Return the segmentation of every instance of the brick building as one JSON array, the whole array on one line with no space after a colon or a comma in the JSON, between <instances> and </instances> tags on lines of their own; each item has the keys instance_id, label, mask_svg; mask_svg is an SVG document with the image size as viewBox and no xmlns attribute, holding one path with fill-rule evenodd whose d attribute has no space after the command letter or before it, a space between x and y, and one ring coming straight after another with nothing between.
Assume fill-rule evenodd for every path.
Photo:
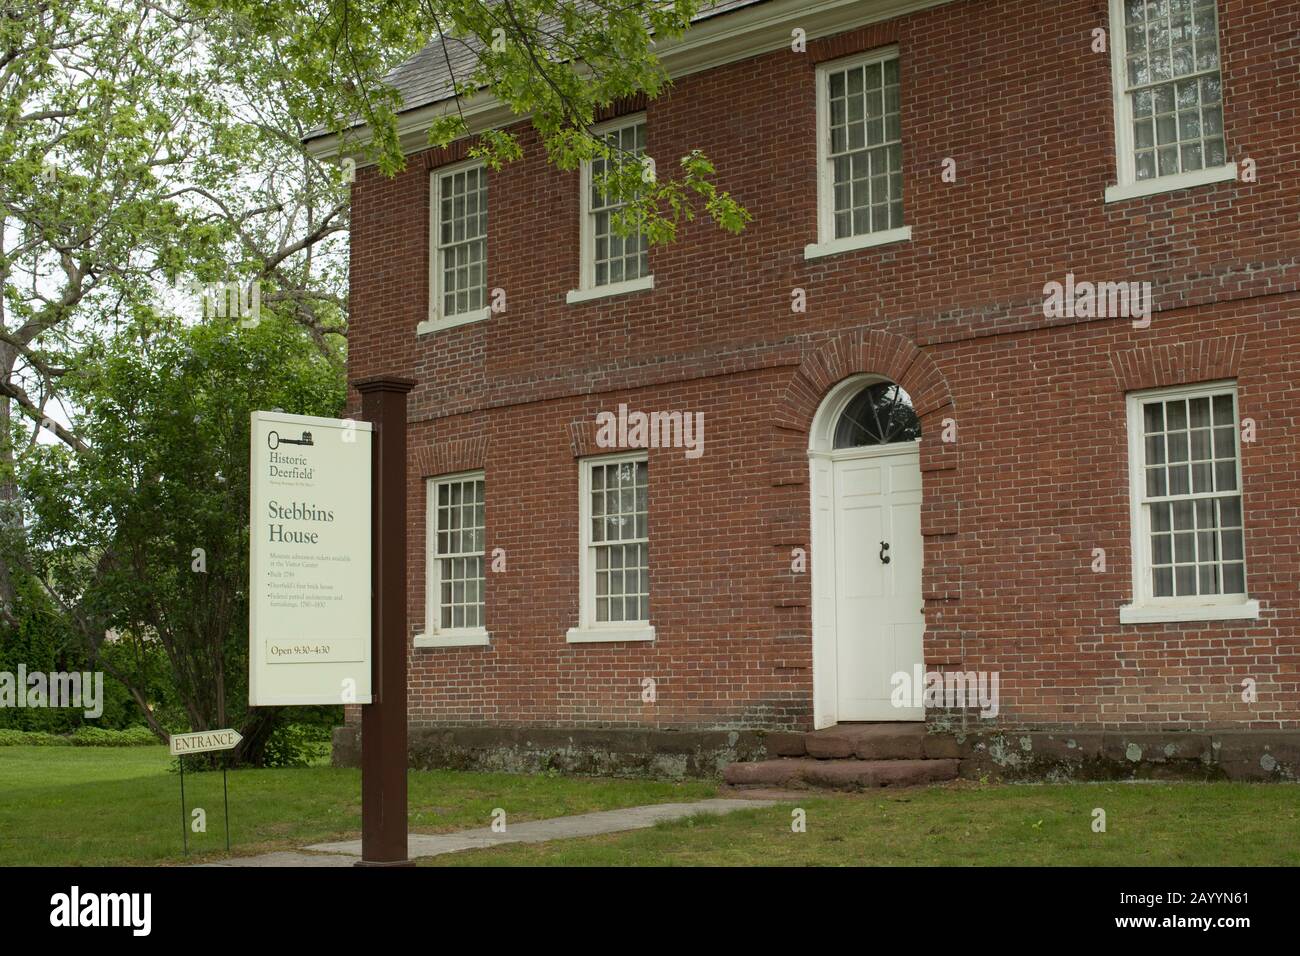
<instances>
[{"instance_id":1,"label":"brick building","mask_svg":"<svg viewBox=\"0 0 1300 956\"><path fill-rule=\"evenodd\" d=\"M667 247L609 236L608 214L581 174L556 171L522 122L523 159L492 173L467 160L466 142L427 150L422 123L449 104L442 51L427 50L397 72L407 169L392 180L362 166L353 185L350 378L394 373L419 382L410 397L410 715L414 727L628 731L807 730L853 721L923 720L925 709L897 696L898 672L997 674L997 726L1131 731L1292 730L1300 726L1300 291L1300 2L1228 0L766 0L721 4L660 53L675 82L662 97L611 111L603 128L668 169L690 148L702 148L754 221L737 237L696 219ZM601 426L621 408L703 423L692 447L655 447ZM473 131L516 121L477 99L464 104ZM1089 283L1116 285L1090 310Z\"/></svg>"}]
</instances>

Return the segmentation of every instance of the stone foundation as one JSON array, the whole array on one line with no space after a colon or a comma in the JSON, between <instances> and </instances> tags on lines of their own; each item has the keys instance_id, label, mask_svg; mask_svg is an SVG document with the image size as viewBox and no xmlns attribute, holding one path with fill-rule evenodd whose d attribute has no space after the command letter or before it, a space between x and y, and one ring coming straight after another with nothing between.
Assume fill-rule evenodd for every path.
<instances>
[{"instance_id":1,"label":"stone foundation","mask_svg":"<svg viewBox=\"0 0 1300 956\"><path fill-rule=\"evenodd\" d=\"M1300 781L1300 731L1144 732L1096 731L1034 731L938 732L930 726L923 755L958 759L961 778L1012 782L1058 782L1124 780L1232 780L1266 782ZM821 756L818 742L833 731L806 734L762 731L702 731L481 727L414 727L410 728L410 768L531 773L554 771L569 774L678 780L719 778L727 765L782 757ZM360 728L349 724L333 731L333 765L354 767L360 766Z\"/></svg>"},{"instance_id":2,"label":"stone foundation","mask_svg":"<svg viewBox=\"0 0 1300 956\"><path fill-rule=\"evenodd\" d=\"M726 764L761 759L766 755L764 731L609 730L495 727L411 727L409 734L410 767L414 769L443 769L529 773L553 771L583 775L667 779L718 778ZM360 728L354 724L333 730L333 765L355 767L360 765Z\"/></svg>"},{"instance_id":3,"label":"stone foundation","mask_svg":"<svg viewBox=\"0 0 1300 956\"><path fill-rule=\"evenodd\" d=\"M1292 782L1300 780L1300 731L1159 732L1039 731L952 734L958 745L961 777L972 779L1061 782L1117 780L1229 780L1271 782Z\"/></svg>"}]
</instances>

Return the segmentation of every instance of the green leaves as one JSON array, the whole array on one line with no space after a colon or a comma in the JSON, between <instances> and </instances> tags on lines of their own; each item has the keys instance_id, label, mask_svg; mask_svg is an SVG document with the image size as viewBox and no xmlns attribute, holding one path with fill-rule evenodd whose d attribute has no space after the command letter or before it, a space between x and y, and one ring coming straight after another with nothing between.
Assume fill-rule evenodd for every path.
<instances>
[{"instance_id":1,"label":"green leaves","mask_svg":"<svg viewBox=\"0 0 1300 956\"><path fill-rule=\"evenodd\" d=\"M427 59L444 73L450 68L456 96L429 125L428 143L439 147L468 134L467 112L475 102L490 97L533 125L553 166L566 170L614 157L604 140L590 131L601 111L642 93L653 100L670 82L654 47L682 36L701 6L697 0L318 0L250 4L244 0L201 0L200 8L238 18L262 42L280 49L296 83L319 94L306 116L341 135L345 150L355 150L374 160L382 173L393 176L406 165L397 128L400 111L425 104L402 104L385 78L390 71L431 41ZM624 232L638 225L653 244L673 241L679 224L701 212L726 231L738 233L751 218L738 201L716 185L716 171L699 150L690 152L674 175L659 176L654 183L614 180L601 185L611 196L629 205L619 216ZM471 153L494 169L523 156L517 133L493 128L476 136Z\"/></svg>"},{"instance_id":2,"label":"green leaves","mask_svg":"<svg viewBox=\"0 0 1300 956\"><path fill-rule=\"evenodd\" d=\"M80 620L100 621L126 641L164 647L172 667L172 681L191 716L216 722L216 715L242 712L241 686L246 639L249 418L253 409L277 407L295 413L331 416L340 414L346 390L334 367L297 324L273 316L246 330L233 321L188 325L174 319L154 317L98 338L78 359L66 385L76 431L88 442L88 450L77 454L60 445L41 444L19 462L19 476L30 518L28 545L36 570ZM194 549L203 549L204 571L194 571Z\"/></svg>"}]
</instances>

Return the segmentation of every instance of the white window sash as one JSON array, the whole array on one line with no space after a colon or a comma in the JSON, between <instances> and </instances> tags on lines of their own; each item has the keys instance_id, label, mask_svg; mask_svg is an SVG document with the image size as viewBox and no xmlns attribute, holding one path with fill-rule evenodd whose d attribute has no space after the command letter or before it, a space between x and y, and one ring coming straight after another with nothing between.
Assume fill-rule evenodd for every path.
<instances>
[{"instance_id":1,"label":"white window sash","mask_svg":"<svg viewBox=\"0 0 1300 956\"><path fill-rule=\"evenodd\" d=\"M1141 623L1145 617L1153 621L1212 619L1216 617L1257 617L1259 604L1249 598L1248 519L1246 513L1243 481L1238 394L1235 381L1220 381L1192 387L1174 387L1130 393L1127 397L1128 450L1130 466L1130 509L1133 603L1122 609L1121 618L1124 623ZM1245 593L1155 597L1152 584L1151 505L1180 501L1239 497L1242 503L1243 567ZM1232 394L1235 439L1236 491L1148 497L1146 493L1146 457L1143 407L1147 402L1214 397L1225 393ZM1204 619L1195 616L1198 609L1206 609ZM1225 613L1239 607L1250 613ZM1159 616L1167 610L1171 616Z\"/></svg>"},{"instance_id":2,"label":"white window sash","mask_svg":"<svg viewBox=\"0 0 1300 956\"><path fill-rule=\"evenodd\" d=\"M1178 189L1235 179L1237 174L1236 163L1228 162L1221 165L1161 176L1157 167L1157 176L1139 181L1136 175L1136 146L1133 139L1133 108L1127 78L1127 36L1123 0L1109 0L1110 45L1116 158L1117 186L1108 188L1106 199L1111 202ZM1216 4L1216 26L1218 30L1219 67L1215 70L1202 70L1178 79L1190 79L1223 72L1223 49L1221 23ZM1227 114L1222 97L1220 102L1225 127L1223 132L1225 159L1228 155ZM1172 81L1160 81L1132 89L1160 86Z\"/></svg>"},{"instance_id":3,"label":"white window sash","mask_svg":"<svg viewBox=\"0 0 1300 956\"><path fill-rule=\"evenodd\" d=\"M451 327L487 318L490 314L490 307L486 301L482 307L459 313L445 314L443 308L444 290L443 254L445 250L477 241L486 241L486 236L463 240L445 245L441 244L441 207L443 179L475 168L479 169L480 177L486 177L486 168L480 160L469 160L432 169L429 235L429 285L430 295L427 321L420 323L417 333ZM483 267L486 287L487 258L485 253ZM483 178L485 197L487 186Z\"/></svg>"},{"instance_id":4,"label":"white window sash","mask_svg":"<svg viewBox=\"0 0 1300 956\"><path fill-rule=\"evenodd\" d=\"M591 198L593 171L589 162L583 162L580 171L580 265L579 288L567 296L570 303L616 294L653 288L653 274L649 273L636 279L611 282L597 286L595 279L595 241L594 218L597 211L592 209ZM592 126L591 132L595 137L600 137L617 130L646 123L646 114L642 113L624 116ZM612 211L626 204L620 204L607 208Z\"/></svg>"},{"instance_id":5,"label":"white window sash","mask_svg":"<svg viewBox=\"0 0 1300 956\"><path fill-rule=\"evenodd\" d=\"M567 632L567 641L572 643L627 641L651 641L655 639L655 630L648 619L638 621L600 622L596 620L596 582L595 548L599 546L592 541L591 528L592 517L591 500L592 485L591 476L593 467L630 462L649 462L646 452L632 452L581 459L579 473L579 625ZM647 546L650 531L647 520Z\"/></svg>"},{"instance_id":6,"label":"white window sash","mask_svg":"<svg viewBox=\"0 0 1300 956\"><path fill-rule=\"evenodd\" d=\"M473 481L483 483L486 492L485 474L481 470L433 477L426 480L426 596L425 633L417 637L416 646L447 645L470 645L487 644L489 635L486 624L486 585L488 568L485 553L460 552L440 554L438 550L438 500L440 486ZM442 560L478 557L484 561L484 579L479 598L483 612L480 625L473 627L441 627L441 609Z\"/></svg>"},{"instance_id":7,"label":"white window sash","mask_svg":"<svg viewBox=\"0 0 1300 956\"><path fill-rule=\"evenodd\" d=\"M911 231L907 224L900 228L836 239L834 228L834 180L832 160L830 154L830 133L829 75L853 67L876 64L899 59L899 48L895 45L820 64L815 73L816 89L818 242L809 249L814 250L807 258L873 245L910 239ZM871 242L873 236L880 237L879 241Z\"/></svg>"}]
</instances>

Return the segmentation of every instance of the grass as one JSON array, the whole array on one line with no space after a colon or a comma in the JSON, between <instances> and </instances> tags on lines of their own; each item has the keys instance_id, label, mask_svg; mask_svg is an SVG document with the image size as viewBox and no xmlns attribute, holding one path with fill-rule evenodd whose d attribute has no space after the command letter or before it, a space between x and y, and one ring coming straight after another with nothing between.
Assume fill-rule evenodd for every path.
<instances>
[{"instance_id":1,"label":"grass","mask_svg":"<svg viewBox=\"0 0 1300 956\"><path fill-rule=\"evenodd\" d=\"M189 833L191 855L182 856L179 781L165 747L96 748L0 747L0 865L98 865L197 862L225 857L221 774L185 774L187 808L203 807L207 814L207 833ZM410 824L414 831L437 832L489 825L494 808L504 808L509 822L655 803L706 798L716 791L712 784L466 773L445 771L413 772L409 776ZM359 836L360 820L360 771L321 766L295 769L230 771L229 782L232 845L236 856Z\"/></svg>"},{"instance_id":2,"label":"grass","mask_svg":"<svg viewBox=\"0 0 1300 956\"><path fill-rule=\"evenodd\" d=\"M833 865L1300 865L1300 793L1294 785L1200 784L997 786L964 785L926 790L827 796L810 794L792 803L747 809L722 817L702 816L641 831L534 845L515 845L432 858L428 865ZM181 852L179 781L164 747L94 748L0 747L0 865L57 865L163 864L185 862ZM418 832L437 832L487 826L496 807L512 822L653 803L708 798L717 789L711 784L432 771L410 773L411 827ZM236 856L359 835L359 771L322 767L230 772L232 836ZM207 833L190 833L190 863L225 857L220 773L186 774L187 806L207 809ZM806 833L791 832L794 808L806 812ZM1092 832L1094 808L1106 811L1106 833Z\"/></svg>"},{"instance_id":3,"label":"grass","mask_svg":"<svg viewBox=\"0 0 1300 956\"><path fill-rule=\"evenodd\" d=\"M433 858L422 864L444 866L765 866L1050 865L1121 866L1300 865L1300 793L1294 785L1206 784L1080 785L1038 786L962 786L904 792L822 796L715 817L701 816L628 833L533 845L512 845ZM806 812L806 833L792 833L792 812L797 806ZM1094 808L1106 811L1106 833L1092 832Z\"/></svg>"}]
</instances>

